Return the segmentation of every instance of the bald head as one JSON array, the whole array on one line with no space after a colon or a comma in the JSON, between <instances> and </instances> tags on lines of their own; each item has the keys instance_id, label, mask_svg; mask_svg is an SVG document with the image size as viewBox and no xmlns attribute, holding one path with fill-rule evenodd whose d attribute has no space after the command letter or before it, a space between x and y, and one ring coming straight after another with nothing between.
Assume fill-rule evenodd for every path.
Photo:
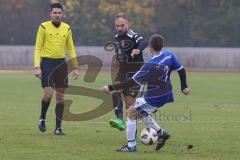
<instances>
[{"instance_id":1,"label":"bald head","mask_svg":"<svg viewBox=\"0 0 240 160\"><path fill-rule=\"evenodd\" d=\"M122 35L126 33L128 29L128 20L125 14L123 13L118 13L115 17L115 26L116 30L119 35Z\"/></svg>"}]
</instances>

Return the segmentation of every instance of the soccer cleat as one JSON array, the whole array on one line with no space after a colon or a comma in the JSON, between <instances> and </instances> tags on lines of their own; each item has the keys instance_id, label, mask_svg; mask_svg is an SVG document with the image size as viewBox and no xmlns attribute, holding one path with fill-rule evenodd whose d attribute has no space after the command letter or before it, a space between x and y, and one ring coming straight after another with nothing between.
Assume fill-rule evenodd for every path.
<instances>
[{"instance_id":1,"label":"soccer cleat","mask_svg":"<svg viewBox=\"0 0 240 160\"><path fill-rule=\"evenodd\" d=\"M45 125L46 121L45 119L40 119L38 125L39 130L43 133L46 131L46 123Z\"/></svg>"},{"instance_id":2,"label":"soccer cleat","mask_svg":"<svg viewBox=\"0 0 240 160\"><path fill-rule=\"evenodd\" d=\"M164 130L161 130L158 135L157 146L156 147L156 151L160 150L165 144L166 141L170 138L170 134Z\"/></svg>"},{"instance_id":3,"label":"soccer cleat","mask_svg":"<svg viewBox=\"0 0 240 160\"><path fill-rule=\"evenodd\" d=\"M114 120L112 119L110 120L109 121L109 125L110 123L111 127L119 129L121 131L123 131L125 128L125 123L122 119L118 119Z\"/></svg>"},{"instance_id":4,"label":"soccer cleat","mask_svg":"<svg viewBox=\"0 0 240 160\"><path fill-rule=\"evenodd\" d=\"M136 151L136 146L132 147L130 147L127 145L123 146L122 148L115 150L118 152L136 152L137 150Z\"/></svg>"},{"instance_id":5,"label":"soccer cleat","mask_svg":"<svg viewBox=\"0 0 240 160\"><path fill-rule=\"evenodd\" d=\"M55 135L59 136L64 135L64 134L61 128L57 128L54 133Z\"/></svg>"}]
</instances>

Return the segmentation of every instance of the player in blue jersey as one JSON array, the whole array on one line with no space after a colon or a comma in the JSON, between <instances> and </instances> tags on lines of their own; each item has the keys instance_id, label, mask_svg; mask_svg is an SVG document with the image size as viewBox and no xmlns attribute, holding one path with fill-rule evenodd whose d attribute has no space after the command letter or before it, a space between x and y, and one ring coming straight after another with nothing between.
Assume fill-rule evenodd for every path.
<instances>
[{"instance_id":1,"label":"player in blue jersey","mask_svg":"<svg viewBox=\"0 0 240 160\"><path fill-rule=\"evenodd\" d=\"M147 90L144 94L144 96L137 99L134 105L133 105L127 110L126 123L126 132L127 136L128 144L117 150L117 151L122 152L136 152L136 141L135 137L136 131L136 124L137 116L139 113L143 121L148 127L152 128L156 131L158 135L158 139L156 147L156 150L160 150L164 146L166 141L170 138L170 134L159 126L159 124L152 118L151 114L156 112L161 107L165 104L169 103L174 101L173 96L172 86L171 84L170 75L173 70L177 71L179 75L181 83L181 90L183 94L187 95L191 92L186 83L186 73L184 68L175 55L168 51L161 51L163 46L163 36L155 34L149 39L149 45L150 51L152 55L152 59L143 65L141 69L129 80L111 85L107 85L102 88L103 91L107 93L111 93L115 91L119 91L125 88L130 88L139 85L147 85Z\"/></svg>"}]
</instances>

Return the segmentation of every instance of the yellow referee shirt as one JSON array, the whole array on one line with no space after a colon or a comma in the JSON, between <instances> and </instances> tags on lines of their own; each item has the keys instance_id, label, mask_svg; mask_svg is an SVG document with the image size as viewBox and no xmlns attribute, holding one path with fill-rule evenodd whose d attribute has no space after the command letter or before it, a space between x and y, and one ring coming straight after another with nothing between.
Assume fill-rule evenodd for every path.
<instances>
[{"instance_id":1,"label":"yellow referee shirt","mask_svg":"<svg viewBox=\"0 0 240 160\"><path fill-rule=\"evenodd\" d=\"M40 67L41 56L42 57L54 59L65 58L66 54L65 53L65 48L67 47L69 54L70 59L72 60L73 65L74 69L78 67L78 63L76 57L74 46L73 42L71 29L69 25L63 22L61 22L61 24L58 28L53 25L51 21L47 21L47 22L42 23L39 27L37 35L36 42L34 58L34 67Z\"/></svg>"}]
</instances>

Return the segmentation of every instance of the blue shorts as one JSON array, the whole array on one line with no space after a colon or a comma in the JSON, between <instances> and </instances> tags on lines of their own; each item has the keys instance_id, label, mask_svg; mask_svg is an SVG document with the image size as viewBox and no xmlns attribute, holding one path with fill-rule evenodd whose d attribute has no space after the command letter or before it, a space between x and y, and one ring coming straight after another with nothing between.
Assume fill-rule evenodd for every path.
<instances>
[{"instance_id":1,"label":"blue shorts","mask_svg":"<svg viewBox=\"0 0 240 160\"><path fill-rule=\"evenodd\" d=\"M42 87L62 88L66 88L68 85L68 72L67 65L65 59L65 58L58 59L42 58L40 66L41 66L42 77L41 82Z\"/></svg>"}]
</instances>

